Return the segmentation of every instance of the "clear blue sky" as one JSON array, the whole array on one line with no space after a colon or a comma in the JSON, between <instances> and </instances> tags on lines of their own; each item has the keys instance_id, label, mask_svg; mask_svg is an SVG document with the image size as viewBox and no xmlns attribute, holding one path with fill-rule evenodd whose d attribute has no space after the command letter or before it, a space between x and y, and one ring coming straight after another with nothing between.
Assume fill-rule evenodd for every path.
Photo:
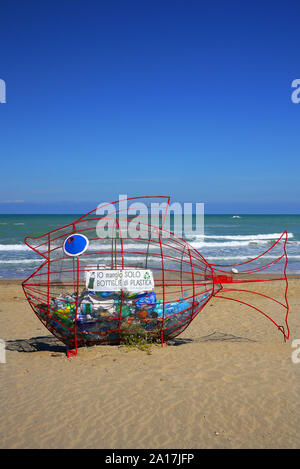
<instances>
[{"instance_id":1,"label":"clear blue sky","mask_svg":"<svg viewBox=\"0 0 300 469\"><path fill-rule=\"evenodd\" d=\"M6 81L8 102L0 105L0 145L1 165L0 212L61 211L69 212L85 205L88 210L104 200L115 200L119 194L140 195L172 195L172 200L205 202L208 211L235 213L244 212L300 213L300 104L291 103L292 81L300 77L300 1L224 1L204 2L193 0L135 0L57 0L1 2L0 55L0 78Z\"/></svg>"}]
</instances>

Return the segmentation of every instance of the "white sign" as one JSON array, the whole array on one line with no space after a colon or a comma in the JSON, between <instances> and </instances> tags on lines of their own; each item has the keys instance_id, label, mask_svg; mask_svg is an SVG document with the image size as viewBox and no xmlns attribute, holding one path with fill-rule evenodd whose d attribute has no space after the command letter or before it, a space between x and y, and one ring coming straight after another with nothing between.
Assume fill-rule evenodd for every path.
<instances>
[{"instance_id":1,"label":"white sign","mask_svg":"<svg viewBox=\"0 0 300 469\"><path fill-rule=\"evenodd\" d=\"M129 270L108 270L92 271L86 272L86 289L94 291L117 291L126 290L132 292L150 291L154 289L154 282L153 275L151 270L135 269L131 269Z\"/></svg>"},{"instance_id":2,"label":"white sign","mask_svg":"<svg viewBox=\"0 0 300 469\"><path fill-rule=\"evenodd\" d=\"M136 269L134 270L125 270L121 271L122 273L122 283L123 289L133 292L150 291L154 289L154 282L153 275L151 270L146 270Z\"/></svg>"}]
</instances>

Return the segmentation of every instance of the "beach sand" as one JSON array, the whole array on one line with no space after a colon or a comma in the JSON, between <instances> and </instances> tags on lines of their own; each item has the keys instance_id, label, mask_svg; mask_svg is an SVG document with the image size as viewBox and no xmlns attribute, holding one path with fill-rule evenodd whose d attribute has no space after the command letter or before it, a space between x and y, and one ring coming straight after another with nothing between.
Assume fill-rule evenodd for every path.
<instances>
[{"instance_id":1,"label":"beach sand","mask_svg":"<svg viewBox=\"0 0 300 469\"><path fill-rule=\"evenodd\" d=\"M289 291L291 339L285 343L282 335L273 324L259 313L233 301L213 298L185 331L171 345L164 347L154 346L150 355L140 350L127 351L126 347L102 346L80 349L76 358L67 359L64 345L56 340L43 326L25 300L20 281L0 281L0 337L6 341L6 363L0 363L0 448L98 448L141 449L154 448L177 449L216 448L298 448L300 444L300 365L292 362L292 341L300 337L300 278L289 278ZM276 297L277 282L264 283L264 292ZM238 293L238 298L244 301L250 300L250 293ZM261 297L260 306L264 310L265 298Z\"/></svg>"}]
</instances>

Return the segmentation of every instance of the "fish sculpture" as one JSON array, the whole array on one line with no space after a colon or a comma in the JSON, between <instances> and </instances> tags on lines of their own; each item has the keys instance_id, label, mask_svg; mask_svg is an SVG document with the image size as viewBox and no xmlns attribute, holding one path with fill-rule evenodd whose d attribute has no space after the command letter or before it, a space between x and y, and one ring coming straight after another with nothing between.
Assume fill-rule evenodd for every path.
<instances>
[{"instance_id":1,"label":"fish sculpture","mask_svg":"<svg viewBox=\"0 0 300 469\"><path fill-rule=\"evenodd\" d=\"M24 243L43 257L43 263L22 284L25 295L36 315L50 332L66 345L68 358L76 355L78 347L100 344L118 344L134 335L163 345L183 332L214 296L238 302L242 305L250 307L272 321L285 338L289 338L288 316L289 308L287 297L288 282L286 273L287 263L286 247L288 235L286 230L268 250L254 258L238 264L224 265L211 264L184 239L164 227L170 204L170 197L161 196L149 197L124 198L109 204L102 204L74 222L38 237L27 236ZM264 292L262 285L275 280L282 288L282 299L274 299ZM156 210L154 221L142 207L150 207L152 203ZM253 296L251 303L235 297L235 293ZM272 272L272 267L282 265L282 274ZM134 204L135 214L127 205L129 201ZM265 309L270 304L270 311L263 311L260 305L262 301ZM284 311L284 325L278 325ZM278 247L280 251L278 255L271 255Z\"/></svg>"}]
</instances>

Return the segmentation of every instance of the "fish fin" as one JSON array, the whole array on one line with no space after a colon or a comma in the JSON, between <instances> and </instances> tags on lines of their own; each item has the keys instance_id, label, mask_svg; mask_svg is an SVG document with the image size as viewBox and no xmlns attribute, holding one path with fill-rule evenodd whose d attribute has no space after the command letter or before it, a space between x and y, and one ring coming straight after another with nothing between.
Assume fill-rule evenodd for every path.
<instances>
[{"instance_id":1,"label":"fish fin","mask_svg":"<svg viewBox=\"0 0 300 469\"><path fill-rule=\"evenodd\" d=\"M220 298L231 300L252 308L266 317L282 332L285 340L289 339L290 331L288 323L289 305L287 296L288 288L287 267L288 259L286 249L288 234L285 230L277 241L273 243L271 247L263 253L254 258L241 263L228 265L210 264L213 271L213 278L214 282L217 286L214 296ZM276 298L271 297L267 287L274 282L277 284L276 293ZM234 296L237 291L241 296L240 300ZM274 266L276 266L276 272L274 272ZM229 284L224 287L223 284Z\"/></svg>"}]
</instances>

